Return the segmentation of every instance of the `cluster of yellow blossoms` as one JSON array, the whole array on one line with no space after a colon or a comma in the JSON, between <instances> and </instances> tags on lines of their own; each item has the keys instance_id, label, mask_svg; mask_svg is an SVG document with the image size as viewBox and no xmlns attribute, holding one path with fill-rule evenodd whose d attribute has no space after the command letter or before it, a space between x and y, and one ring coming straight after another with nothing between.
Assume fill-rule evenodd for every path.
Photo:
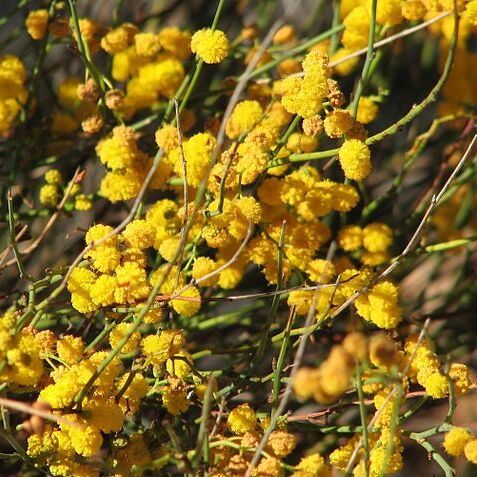
<instances>
[{"instance_id":1,"label":"cluster of yellow blossoms","mask_svg":"<svg viewBox=\"0 0 477 477\"><path fill-rule=\"evenodd\" d=\"M224 434L217 434L210 444L212 451L212 469L218 469L210 474L214 477L224 477L230 475L244 475L253 456L254 450L259 443L264 431L269 424L269 418L259 418L253 409L247 404L241 404L230 411L228 415L226 425L223 430ZM283 475L283 459L290 455L294 450L297 444L296 436L287 431L285 425L280 428L271 433L265 450L265 454L258 463L254 475L260 476L279 477ZM294 468L290 475L294 477L327 477L331 476L331 470L319 453L312 453L302 458Z\"/></svg>"},{"instance_id":2,"label":"cluster of yellow blossoms","mask_svg":"<svg viewBox=\"0 0 477 477\"><path fill-rule=\"evenodd\" d=\"M69 271L48 270L48 278L33 285L29 298L20 297L0 319L0 389L47 409L39 432L19 423L18 431L29 432L26 449L29 464L54 476L80 477L194 474L206 469L210 477L245 476L270 426L274 426L252 473L252 477L329 477L338 471L352 472L355 477L388 475L403 469L404 437L412 434L399 428L409 394L452 401L472 390L470 371L464 363L442 361L427 333L414 334L399 296L399 285L379 274L399 251L401 236L383 221L362 213L370 201L364 182L380 164L366 129L374 127L387 93L357 77L360 93L354 99L346 80L358 64L359 50L368 46L373 0L340 1L341 32L293 51L299 41L291 24L278 29L261 58L257 27L245 27L233 41L217 28L204 28L192 33L167 25L155 32L126 22L109 29L89 18L78 18L72 1L70 20L60 4L50 10L31 10L26 19L27 33L37 42L64 42L80 55L86 69L85 77L68 76L57 83L55 108L43 126L58 144L53 153L81 138L81 162L98 185L92 194L83 192L83 171L67 186L66 164L44 171L38 198L46 213L85 211L100 203L117 213L133 205L131 217L117 228L105 224L111 215L85 227L85 248ZM282 398L317 406L326 414L338 402L348 407L358 394L362 429L349 426L350 438L342 444L338 434L304 454L297 420L275 415L282 385L289 387ZM458 84L445 87L439 109L442 114L464 114L475 101L475 56L468 44L477 27L477 1L457 0L460 28L455 66L450 78ZM427 28L440 38L442 52L449 50L453 29L452 0L378 0L376 16L376 40L403 24L443 16ZM36 88L27 89L25 68L19 57L0 56L0 133L6 137L28 119L29 107L37 108ZM324 337L320 361L296 367L290 358L293 337L308 338L303 323L322 331L348 304L351 312L344 329L358 330L331 341ZM469 430L447 424L439 432L446 432L443 447L448 455L477 463L477 440ZM258 66L226 118L220 110L240 80L213 76L229 65L251 64L255 57ZM243 288L274 296L271 310L259 300L257 320L226 304L250 297L230 294ZM449 238L446 225L471 187L465 185L433 218L439 236ZM35 297L49 286L55 273L67 275L55 293L38 305ZM211 91L202 96L193 91L203 69L211 72ZM206 323L225 323L230 317L236 349L219 327L211 332ZM257 377L266 358L272 361L272 375ZM272 380L274 397L267 401L266 383ZM293 380L284 377L287 361L295 374ZM16 258L22 258L14 239L10 242ZM278 355L274 338L285 337ZM311 161L330 158L326 165Z\"/></svg>"},{"instance_id":3,"label":"cluster of yellow blossoms","mask_svg":"<svg viewBox=\"0 0 477 477\"><path fill-rule=\"evenodd\" d=\"M406 401L406 394L411 383L416 383L423 387L426 395L438 400L450 394L461 396L469 392L472 384L468 367L460 363L452 363L447 372L443 371L440 361L432 350L432 342L428 339L423 339L415 335L409 337L401 348L390 336L383 333L375 334L369 339L359 331L347 335L341 344L333 347L329 355L318 368L300 368L293 384L295 393L302 399L312 398L323 404L329 404L338 400L352 387L353 378L360 379L363 392L371 397L376 410L373 420L374 426L379 428L368 435L369 457L369 475L376 476L396 472L403 467L401 430L392 423L399 414L399 409ZM352 475L359 476L365 475L365 463L363 450L358 446L362 433L358 433L344 445L334 450L330 455L330 464L343 471L347 469L350 462L356 462ZM463 452L464 446L473 439L466 431L464 438L456 427L445 437L444 446L449 455L456 456ZM470 460L476 456L470 443L465 455ZM363 366L362 377L355 376L356 366ZM359 450L356 461L351 461L355 448ZM385 382L395 375L395 384Z\"/></svg>"},{"instance_id":4,"label":"cluster of yellow blossoms","mask_svg":"<svg viewBox=\"0 0 477 477\"><path fill-rule=\"evenodd\" d=\"M21 109L21 105L27 101L28 93L25 87L26 72L23 64L20 59L12 55L0 56L0 133L6 133L10 131Z\"/></svg>"}]
</instances>

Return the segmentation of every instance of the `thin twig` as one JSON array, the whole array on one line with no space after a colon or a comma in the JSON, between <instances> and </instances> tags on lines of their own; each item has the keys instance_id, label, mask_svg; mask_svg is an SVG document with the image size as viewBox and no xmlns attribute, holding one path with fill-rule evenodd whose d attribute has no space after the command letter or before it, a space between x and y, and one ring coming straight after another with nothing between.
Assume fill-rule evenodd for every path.
<instances>
[{"instance_id":1,"label":"thin twig","mask_svg":"<svg viewBox=\"0 0 477 477\"><path fill-rule=\"evenodd\" d=\"M17 411L26 413L31 415L35 415L44 419L60 424L74 427L79 428L83 428L83 426L79 423L71 421L59 415L53 414L49 412L38 409L30 405L23 403L23 402L0 397L0 406L2 406Z\"/></svg>"},{"instance_id":2,"label":"thin twig","mask_svg":"<svg viewBox=\"0 0 477 477\"><path fill-rule=\"evenodd\" d=\"M176 117L176 124L179 147L181 164L182 166L184 179L183 184L184 206L184 213L183 224L181 234L179 254L176 277L175 280L175 288L177 288L180 276L184 254L187 238L187 229L186 225L188 221L188 202L187 165L183 145L182 134L180 124L180 117L178 101L174 98L175 111Z\"/></svg>"},{"instance_id":3,"label":"thin twig","mask_svg":"<svg viewBox=\"0 0 477 477\"><path fill-rule=\"evenodd\" d=\"M269 425L265 431L261 440L248 467L244 477L251 477L252 473L260 458L262 452L265 448L268 442L269 437L276 427L279 417L284 413L292 392L292 387L294 378L299 368L305 352L308 337L309 333L305 332L300 342L291 368L291 372L280 403L272 417ZM314 292L313 301L307 316L304 328L308 328L315 317L315 311L319 294L319 290ZM336 248L336 243L334 240L330 245L326 258L327 264L331 261L334 255ZM323 271L321 279L323 279L326 270L326 266Z\"/></svg>"},{"instance_id":4,"label":"thin twig","mask_svg":"<svg viewBox=\"0 0 477 477\"><path fill-rule=\"evenodd\" d=\"M56 208L56 210L50 218L43 229L39 236L27 247L23 251L19 252L21 257L25 257L32 253L33 251L37 249L49 231L53 226L59 217L64 207L70 196L72 189L76 182L77 177L80 172L80 168L77 168L74 174L65 191L64 195L62 199ZM0 270L8 267L16 263L16 259L12 259L0 266Z\"/></svg>"}]
</instances>

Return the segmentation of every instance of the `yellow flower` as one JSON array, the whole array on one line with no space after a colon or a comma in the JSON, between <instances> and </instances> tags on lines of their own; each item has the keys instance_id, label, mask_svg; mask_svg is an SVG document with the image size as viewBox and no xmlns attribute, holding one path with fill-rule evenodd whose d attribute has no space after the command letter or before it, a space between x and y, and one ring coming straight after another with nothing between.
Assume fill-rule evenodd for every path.
<instances>
[{"instance_id":1,"label":"yellow flower","mask_svg":"<svg viewBox=\"0 0 477 477\"><path fill-rule=\"evenodd\" d=\"M217 268L217 264L214 260L208 257L198 257L194 262L192 269L192 277L196 280L200 279L206 275L213 272ZM218 274L208 279L201 282L199 286L213 286L218 283L219 278L219 274Z\"/></svg>"},{"instance_id":2,"label":"yellow flower","mask_svg":"<svg viewBox=\"0 0 477 477\"><path fill-rule=\"evenodd\" d=\"M117 283L115 277L108 275L104 274L99 276L97 280L92 284L89 291L91 298L95 304L99 306L104 307L114 304L114 294L117 287Z\"/></svg>"},{"instance_id":3,"label":"yellow flower","mask_svg":"<svg viewBox=\"0 0 477 477\"><path fill-rule=\"evenodd\" d=\"M118 346L120 341L128 334L133 325L132 323L119 323L111 332L109 338L109 342L113 350ZM134 331L121 349L121 353L125 353L126 354L134 351L137 349L141 336L140 331Z\"/></svg>"},{"instance_id":4,"label":"yellow flower","mask_svg":"<svg viewBox=\"0 0 477 477\"><path fill-rule=\"evenodd\" d=\"M47 9L40 9L36 10L30 11L26 20L26 25L28 34L35 40L39 40L43 38L45 34L49 16Z\"/></svg>"},{"instance_id":5,"label":"yellow flower","mask_svg":"<svg viewBox=\"0 0 477 477\"><path fill-rule=\"evenodd\" d=\"M191 287L185 291L180 294L180 297L186 298L182 300L178 298L171 301L172 306L175 311L179 314L183 316L190 317L195 315L199 310L201 306L201 300L200 293L197 288Z\"/></svg>"},{"instance_id":6,"label":"yellow flower","mask_svg":"<svg viewBox=\"0 0 477 477\"><path fill-rule=\"evenodd\" d=\"M175 376L179 378L184 379L188 375L191 370L191 366L190 365L193 361L192 356L185 351L181 351L173 356L173 357L167 360L166 365L166 370L171 376Z\"/></svg>"},{"instance_id":7,"label":"yellow flower","mask_svg":"<svg viewBox=\"0 0 477 477\"><path fill-rule=\"evenodd\" d=\"M139 33L134 36L134 42L137 54L141 56L151 57L158 53L161 48L158 36L152 33Z\"/></svg>"},{"instance_id":8,"label":"yellow flower","mask_svg":"<svg viewBox=\"0 0 477 477\"><path fill-rule=\"evenodd\" d=\"M259 102L254 100L246 100L238 103L235 107L226 124L226 133L229 138L234 139L238 138L242 134L246 133L261 119L263 112Z\"/></svg>"},{"instance_id":9,"label":"yellow flower","mask_svg":"<svg viewBox=\"0 0 477 477\"><path fill-rule=\"evenodd\" d=\"M434 399L438 399L443 398L448 395L449 389L449 384L448 380L445 375L438 371L431 373L423 382L426 393Z\"/></svg>"},{"instance_id":10,"label":"yellow flower","mask_svg":"<svg viewBox=\"0 0 477 477\"><path fill-rule=\"evenodd\" d=\"M169 384L164 391L162 397L163 403L169 413L176 415L182 414L184 412L188 409L191 403L187 398L187 392L186 387L184 382L178 378L169 378Z\"/></svg>"},{"instance_id":11,"label":"yellow flower","mask_svg":"<svg viewBox=\"0 0 477 477\"><path fill-rule=\"evenodd\" d=\"M392 243L392 231L390 227L385 224L379 223L373 223L366 226L363 230L363 244L366 249L370 252L385 252Z\"/></svg>"},{"instance_id":12,"label":"yellow flower","mask_svg":"<svg viewBox=\"0 0 477 477\"><path fill-rule=\"evenodd\" d=\"M459 363L452 363L449 370L449 376L453 382L454 386L454 390L457 396L460 396L467 393L470 390L472 383L469 370L465 364Z\"/></svg>"},{"instance_id":13,"label":"yellow flower","mask_svg":"<svg viewBox=\"0 0 477 477\"><path fill-rule=\"evenodd\" d=\"M457 457L462 454L467 443L472 440L472 436L466 429L458 427L452 428L452 430L445 434L443 445L446 452L453 457Z\"/></svg>"},{"instance_id":14,"label":"yellow flower","mask_svg":"<svg viewBox=\"0 0 477 477\"><path fill-rule=\"evenodd\" d=\"M247 432L251 432L255 430L257 423L257 417L254 410L247 404L241 404L232 410L229 414L227 421L227 425L231 431L235 434L239 435L243 434Z\"/></svg>"},{"instance_id":15,"label":"yellow flower","mask_svg":"<svg viewBox=\"0 0 477 477\"><path fill-rule=\"evenodd\" d=\"M41 187L40 191L39 198L41 204L47 207L52 207L56 206L59 201L59 188L55 185L50 184L46 184Z\"/></svg>"},{"instance_id":16,"label":"yellow flower","mask_svg":"<svg viewBox=\"0 0 477 477\"><path fill-rule=\"evenodd\" d=\"M130 23L125 23L106 34L101 40L101 47L106 51L111 54L117 53L126 49L133 40L135 35L137 32L137 27Z\"/></svg>"},{"instance_id":17,"label":"yellow flower","mask_svg":"<svg viewBox=\"0 0 477 477\"><path fill-rule=\"evenodd\" d=\"M127 246L142 250L151 247L154 243L156 231L153 225L145 220L141 219L136 219L128 224L122 234L122 235Z\"/></svg>"},{"instance_id":18,"label":"yellow flower","mask_svg":"<svg viewBox=\"0 0 477 477\"><path fill-rule=\"evenodd\" d=\"M166 152L168 152L178 147L179 145L177 128L171 125L166 125L156 130L155 137L157 145L161 148Z\"/></svg>"},{"instance_id":19,"label":"yellow flower","mask_svg":"<svg viewBox=\"0 0 477 477\"><path fill-rule=\"evenodd\" d=\"M473 438L475 439L470 440L465 446L464 450L464 454L467 460L475 464L477 464L477 439Z\"/></svg>"},{"instance_id":20,"label":"yellow flower","mask_svg":"<svg viewBox=\"0 0 477 477\"><path fill-rule=\"evenodd\" d=\"M61 360L70 365L76 363L80 361L82 357L85 345L81 337L75 337L71 335L66 335L57 341L56 345L58 356Z\"/></svg>"},{"instance_id":21,"label":"yellow flower","mask_svg":"<svg viewBox=\"0 0 477 477\"><path fill-rule=\"evenodd\" d=\"M45 173L45 182L48 184L57 185L61 185L63 181L62 175L61 174L59 170L55 169L51 169Z\"/></svg>"},{"instance_id":22,"label":"yellow flower","mask_svg":"<svg viewBox=\"0 0 477 477\"><path fill-rule=\"evenodd\" d=\"M283 87L282 106L290 113L297 114L305 118L310 118L317 115L322 108L323 101L328 93L328 85L327 81L330 73L328 65L328 57L313 49L305 58L302 64L305 73L303 78L293 77L289 77L281 82Z\"/></svg>"},{"instance_id":23,"label":"yellow flower","mask_svg":"<svg viewBox=\"0 0 477 477\"><path fill-rule=\"evenodd\" d=\"M345 175L349 179L361 181L368 177L371 172L370 150L366 144L356 139L351 139L344 142L339 151L339 161Z\"/></svg>"},{"instance_id":24,"label":"yellow flower","mask_svg":"<svg viewBox=\"0 0 477 477\"><path fill-rule=\"evenodd\" d=\"M393 329L399 324L402 318L401 309L397 303L398 295L398 290L395 285L388 281L384 281L374 286L368 293L357 298L355 302L357 313L366 320L370 321L380 328L387 329Z\"/></svg>"},{"instance_id":25,"label":"yellow flower","mask_svg":"<svg viewBox=\"0 0 477 477\"><path fill-rule=\"evenodd\" d=\"M347 133L353 126L354 120L349 111L341 109L336 109L326 116L324 123L324 129L326 134L331 138L339 138Z\"/></svg>"},{"instance_id":26,"label":"yellow flower","mask_svg":"<svg viewBox=\"0 0 477 477\"><path fill-rule=\"evenodd\" d=\"M376 117L378 113L378 107L371 97L361 96L358 104L357 117L356 116L357 121L363 124L367 124L373 121Z\"/></svg>"},{"instance_id":27,"label":"yellow flower","mask_svg":"<svg viewBox=\"0 0 477 477\"><path fill-rule=\"evenodd\" d=\"M203 29L193 34L191 41L191 48L192 52L197 54L205 63L212 64L221 63L227 57L229 50L229 42L224 32L219 30Z\"/></svg>"},{"instance_id":28,"label":"yellow flower","mask_svg":"<svg viewBox=\"0 0 477 477\"><path fill-rule=\"evenodd\" d=\"M84 211L89 210L91 209L93 204L91 199L87 196L84 194L78 194L75 198L75 210Z\"/></svg>"},{"instance_id":29,"label":"yellow flower","mask_svg":"<svg viewBox=\"0 0 477 477\"><path fill-rule=\"evenodd\" d=\"M274 45L275 44L277 45L289 42L293 40L295 36L295 28L291 25L284 25L275 33L272 40Z\"/></svg>"},{"instance_id":30,"label":"yellow flower","mask_svg":"<svg viewBox=\"0 0 477 477\"><path fill-rule=\"evenodd\" d=\"M142 351L147 360L148 363L155 365L159 365L165 363L170 358L177 354L185 344L185 339L182 333L176 330L162 330L159 335L150 335L144 338L141 343Z\"/></svg>"},{"instance_id":31,"label":"yellow flower","mask_svg":"<svg viewBox=\"0 0 477 477\"><path fill-rule=\"evenodd\" d=\"M279 457L284 457L290 454L294 449L296 445L296 440L294 435L285 431L278 430L271 433L269 439L268 443L272 449L275 455Z\"/></svg>"},{"instance_id":32,"label":"yellow flower","mask_svg":"<svg viewBox=\"0 0 477 477\"><path fill-rule=\"evenodd\" d=\"M338 243L341 248L346 251L352 252L358 250L362 246L363 236L361 227L354 225L349 225L344 227L339 231L338 236Z\"/></svg>"},{"instance_id":33,"label":"yellow flower","mask_svg":"<svg viewBox=\"0 0 477 477\"><path fill-rule=\"evenodd\" d=\"M315 477L325 477L329 475L330 471L329 467L326 464L324 459L319 453L314 453L302 458L297 466L297 470L304 472L306 476L308 475Z\"/></svg>"}]
</instances>

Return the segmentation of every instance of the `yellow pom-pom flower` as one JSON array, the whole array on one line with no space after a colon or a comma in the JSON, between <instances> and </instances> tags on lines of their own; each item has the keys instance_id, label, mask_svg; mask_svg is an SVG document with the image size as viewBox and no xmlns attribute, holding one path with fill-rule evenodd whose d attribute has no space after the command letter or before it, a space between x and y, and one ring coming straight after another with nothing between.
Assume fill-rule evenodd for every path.
<instances>
[{"instance_id":1,"label":"yellow pom-pom flower","mask_svg":"<svg viewBox=\"0 0 477 477\"><path fill-rule=\"evenodd\" d=\"M376 117L378 113L378 107L374 101L371 97L361 96L358 104L357 117L356 116L357 121L363 124L367 124L373 121Z\"/></svg>"},{"instance_id":2,"label":"yellow pom-pom flower","mask_svg":"<svg viewBox=\"0 0 477 477\"><path fill-rule=\"evenodd\" d=\"M180 294L180 297L184 297L184 299L175 299L170 302L174 310L179 314L183 316L190 317L195 315L200 310L201 304L201 300L200 293L197 288L191 287Z\"/></svg>"},{"instance_id":3,"label":"yellow pom-pom flower","mask_svg":"<svg viewBox=\"0 0 477 477\"><path fill-rule=\"evenodd\" d=\"M349 225L344 227L339 231L338 236L338 243L341 248L346 251L352 252L358 250L362 246L363 240L363 235L361 227L354 225Z\"/></svg>"},{"instance_id":4,"label":"yellow pom-pom flower","mask_svg":"<svg viewBox=\"0 0 477 477\"><path fill-rule=\"evenodd\" d=\"M83 354L84 349L85 345L83 341L80 337L75 337L71 335L66 335L57 341L56 345L58 356L62 361L69 365L79 362Z\"/></svg>"},{"instance_id":5,"label":"yellow pom-pom flower","mask_svg":"<svg viewBox=\"0 0 477 477\"><path fill-rule=\"evenodd\" d=\"M157 130L155 134L155 139L158 146L168 152L178 147L179 145L177 128L171 125L165 125Z\"/></svg>"},{"instance_id":6,"label":"yellow pom-pom flower","mask_svg":"<svg viewBox=\"0 0 477 477\"><path fill-rule=\"evenodd\" d=\"M39 195L39 199L41 204L46 207L52 207L56 206L59 201L59 188L55 185L50 184L46 184L41 187Z\"/></svg>"},{"instance_id":7,"label":"yellow pom-pom flower","mask_svg":"<svg viewBox=\"0 0 477 477\"><path fill-rule=\"evenodd\" d=\"M392 231L390 227L385 224L379 223L373 223L366 226L363 230L363 244L366 249L370 252L382 252L386 251L392 242Z\"/></svg>"},{"instance_id":8,"label":"yellow pom-pom flower","mask_svg":"<svg viewBox=\"0 0 477 477\"><path fill-rule=\"evenodd\" d=\"M141 219L137 219L128 224L122 234L125 242L128 246L142 250L150 247L154 244L156 232L155 227L151 223Z\"/></svg>"},{"instance_id":9,"label":"yellow pom-pom flower","mask_svg":"<svg viewBox=\"0 0 477 477\"><path fill-rule=\"evenodd\" d=\"M351 139L344 142L339 151L339 161L344 173L347 178L352 180L361 181L368 177L371 172L370 151L367 145L361 141L355 139Z\"/></svg>"},{"instance_id":10,"label":"yellow pom-pom flower","mask_svg":"<svg viewBox=\"0 0 477 477\"><path fill-rule=\"evenodd\" d=\"M241 404L232 410L229 415L227 419L227 425L234 434L241 435L247 432L252 432L255 430L257 423L257 417L255 411L247 404Z\"/></svg>"},{"instance_id":11,"label":"yellow pom-pom flower","mask_svg":"<svg viewBox=\"0 0 477 477\"><path fill-rule=\"evenodd\" d=\"M38 9L30 12L26 20L26 25L28 34L35 40L39 40L43 38L45 34L49 16L47 9Z\"/></svg>"},{"instance_id":12,"label":"yellow pom-pom flower","mask_svg":"<svg viewBox=\"0 0 477 477\"><path fill-rule=\"evenodd\" d=\"M454 385L454 391L457 396L463 395L469 392L472 382L470 375L469 368L465 364L459 363L452 363L449 370L449 376L452 380Z\"/></svg>"},{"instance_id":13,"label":"yellow pom-pom flower","mask_svg":"<svg viewBox=\"0 0 477 477\"><path fill-rule=\"evenodd\" d=\"M190 46L193 53L196 53L205 63L212 64L221 63L227 57L229 50L229 42L224 32L219 30L203 29L196 32L192 37Z\"/></svg>"},{"instance_id":14,"label":"yellow pom-pom flower","mask_svg":"<svg viewBox=\"0 0 477 477\"><path fill-rule=\"evenodd\" d=\"M90 210L92 207L93 203L91 199L92 198L90 198L84 194L78 194L75 198L75 205L74 203L75 210L84 211Z\"/></svg>"},{"instance_id":15,"label":"yellow pom-pom flower","mask_svg":"<svg viewBox=\"0 0 477 477\"><path fill-rule=\"evenodd\" d=\"M472 436L466 429L458 427L452 428L452 430L445 434L443 445L446 453L454 457L457 457L462 454L467 443L472 440Z\"/></svg>"},{"instance_id":16,"label":"yellow pom-pom flower","mask_svg":"<svg viewBox=\"0 0 477 477\"><path fill-rule=\"evenodd\" d=\"M259 102L254 100L246 100L238 103L235 107L226 124L226 133L229 138L234 139L238 138L242 134L247 133L261 118L263 114L263 110Z\"/></svg>"},{"instance_id":17,"label":"yellow pom-pom flower","mask_svg":"<svg viewBox=\"0 0 477 477\"><path fill-rule=\"evenodd\" d=\"M212 259L208 257L198 257L194 262L192 269L192 277L196 280L198 280L212 272L217 268L216 262ZM218 274L206 280L200 282L200 286L213 286L218 283L219 278L219 274Z\"/></svg>"},{"instance_id":18,"label":"yellow pom-pom flower","mask_svg":"<svg viewBox=\"0 0 477 477\"><path fill-rule=\"evenodd\" d=\"M50 170L46 172L44 177L47 184L57 185L61 185L63 181L62 175L61 174L59 170L55 169L50 169Z\"/></svg>"},{"instance_id":19,"label":"yellow pom-pom flower","mask_svg":"<svg viewBox=\"0 0 477 477\"><path fill-rule=\"evenodd\" d=\"M354 120L349 111L341 109L336 109L326 116L324 123L324 129L326 134L331 138L339 138L348 132L353 126Z\"/></svg>"},{"instance_id":20,"label":"yellow pom-pom flower","mask_svg":"<svg viewBox=\"0 0 477 477\"><path fill-rule=\"evenodd\" d=\"M465 458L470 462L477 464L477 439L475 438L471 440L465 445L464 452Z\"/></svg>"},{"instance_id":21,"label":"yellow pom-pom flower","mask_svg":"<svg viewBox=\"0 0 477 477\"><path fill-rule=\"evenodd\" d=\"M111 332L109 338L109 342L112 349L116 348L121 340L128 334L131 329L133 325L130 323L119 323ZM137 349L141 336L140 331L134 331L127 341L121 349L121 353L129 353Z\"/></svg>"},{"instance_id":22,"label":"yellow pom-pom flower","mask_svg":"<svg viewBox=\"0 0 477 477\"><path fill-rule=\"evenodd\" d=\"M134 44L138 55L147 57L151 57L157 54L161 48L158 36L152 33L139 33L134 36Z\"/></svg>"},{"instance_id":23,"label":"yellow pom-pom flower","mask_svg":"<svg viewBox=\"0 0 477 477\"><path fill-rule=\"evenodd\" d=\"M272 449L275 455L279 457L284 457L290 454L294 449L296 445L296 440L294 435L285 431L278 430L271 433L269 439L268 443Z\"/></svg>"}]
</instances>

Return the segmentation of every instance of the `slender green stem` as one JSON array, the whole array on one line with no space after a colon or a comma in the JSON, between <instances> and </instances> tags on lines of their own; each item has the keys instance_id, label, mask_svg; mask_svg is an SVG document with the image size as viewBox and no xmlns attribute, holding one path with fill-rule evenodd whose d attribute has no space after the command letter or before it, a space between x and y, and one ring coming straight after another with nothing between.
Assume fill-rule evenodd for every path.
<instances>
[{"instance_id":1,"label":"slender green stem","mask_svg":"<svg viewBox=\"0 0 477 477\"><path fill-rule=\"evenodd\" d=\"M76 0L68 0L68 3L76 34L76 40L80 53L83 62L86 68L94 80L97 85L103 89L103 82L101 76L96 69L93 63L90 61L88 52L81 33L78 16L76 8Z\"/></svg>"},{"instance_id":2,"label":"slender green stem","mask_svg":"<svg viewBox=\"0 0 477 477\"><path fill-rule=\"evenodd\" d=\"M358 104L365 87L373 58L374 52L373 54L376 28L376 20L377 0L372 0L371 7L371 13L369 31L367 52L361 76L352 102L351 107L352 116L356 118L358 108Z\"/></svg>"},{"instance_id":3,"label":"slender green stem","mask_svg":"<svg viewBox=\"0 0 477 477\"><path fill-rule=\"evenodd\" d=\"M197 82L203 67L203 63L204 63L202 59L198 59L195 69L194 73L186 91L180 103L179 111L181 114L186 107L191 94Z\"/></svg>"},{"instance_id":4,"label":"slender green stem","mask_svg":"<svg viewBox=\"0 0 477 477\"><path fill-rule=\"evenodd\" d=\"M225 0L219 0L219 2L213 19L211 27L212 30L215 30L218 24L220 17L222 11L225 4Z\"/></svg>"},{"instance_id":5,"label":"slender green stem","mask_svg":"<svg viewBox=\"0 0 477 477\"><path fill-rule=\"evenodd\" d=\"M340 23L340 14L341 0L333 0L333 13L332 28L336 28ZM329 54L332 55L335 53L339 46L340 39L339 32L332 34L329 49Z\"/></svg>"},{"instance_id":6,"label":"slender green stem","mask_svg":"<svg viewBox=\"0 0 477 477\"><path fill-rule=\"evenodd\" d=\"M207 463L210 457L204 453L209 449L208 436L209 428L208 430L208 425L214 389L217 380L212 376L209 378L203 402L200 424L196 444L195 453L193 461L193 467L196 469L203 454Z\"/></svg>"},{"instance_id":7,"label":"slender green stem","mask_svg":"<svg viewBox=\"0 0 477 477\"><path fill-rule=\"evenodd\" d=\"M273 298L271 309L266 323L261 335L257 351L250 364L252 371L256 368L264 355L270 332L270 329L275 319L280 301L281 297L281 294L276 294ZM286 222L283 221L280 233L279 243L277 250L277 285L276 290L278 291L283 288L283 279L282 275L283 271L283 255L284 251L285 229Z\"/></svg>"},{"instance_id":8,"label":"slender green stem","mask_svg":"<svg viewBox=\"0 0 477 477\"><path fill-rule=\"evenodd\" d=\"M364 459L365 475L367 477L369 476L369 437L368 432L367 411L366 406L364 400L364 394L362 384L362 373L361 364L356 365L356 386L358 394L359 404L360 417L362 430L362 435L364 455Z\"/></svg>"},{"instance_id":9,"label":"slender green stem","mask_svg":"<svg viewBox=\"0 0 477 477\"><path fill-rule=\"evenodd\" d=\"M296 115L293 119L292 121L289 125L286 131L277 143L276 147L275 148L272 153L271 158L272 159L279 153L281 148L286 144L290 136L296 129L301 119L300 115Z\"/></svg>"},{"instance_id":10,"label":"slender green stem","mask_svg":"<svg viewBox=\"0 0 477 477\"><path fill-rule=\"evenodd\" d=\"M104 338L105 336L109 334L112 329L116 326L116 322L112 321L114 322L108 323L106 323L100 333L95 337L93 341L86 346L86 351L94 349Z\"/></svg>"},{"instance_id":11,"label":"slender green stem","mask_svg":"<svg viewBox=\"0 0 477 477\"><path fill-rule=\"evenodd\" d=\"M289 317L285 331L285 336L282 342L279 355L277 361L275 370L273 374L272 402L272 417L277 408L279 403L279 399L281 384L282 380L281 379L286 356L288 351L290 339L290 331L294 321L294 313L291 313Z\"/></svg>"},{"instance_id":12,"label":"slender green stem","mask_svg":"<svg viewBox=\"0 0 477 477\"><path fill-rule=\"evenodd\" d=\"M19 272L21 278L31 280L31 278L26 272L22 258L17 246L16 240L15 221L14 217L12 200L12 196L9 191L7 195L8 213L9 239L11 250L12 248L13 252Z\"/></svg>"},{"instance_id":13,"label":"slender green stem","mask_svg":"<svg viewBox=\"0 0 477 477\"><path fill-rule=\"evenodd\" d=\"M417 439L411 435L409 437L413 439L427 451L429 456L439 465L444 472L445 477L453 477L455 474L453 469L443 457L441 456L430 442L426 440L421 438Z\"/></svg>"}]
</instances>

